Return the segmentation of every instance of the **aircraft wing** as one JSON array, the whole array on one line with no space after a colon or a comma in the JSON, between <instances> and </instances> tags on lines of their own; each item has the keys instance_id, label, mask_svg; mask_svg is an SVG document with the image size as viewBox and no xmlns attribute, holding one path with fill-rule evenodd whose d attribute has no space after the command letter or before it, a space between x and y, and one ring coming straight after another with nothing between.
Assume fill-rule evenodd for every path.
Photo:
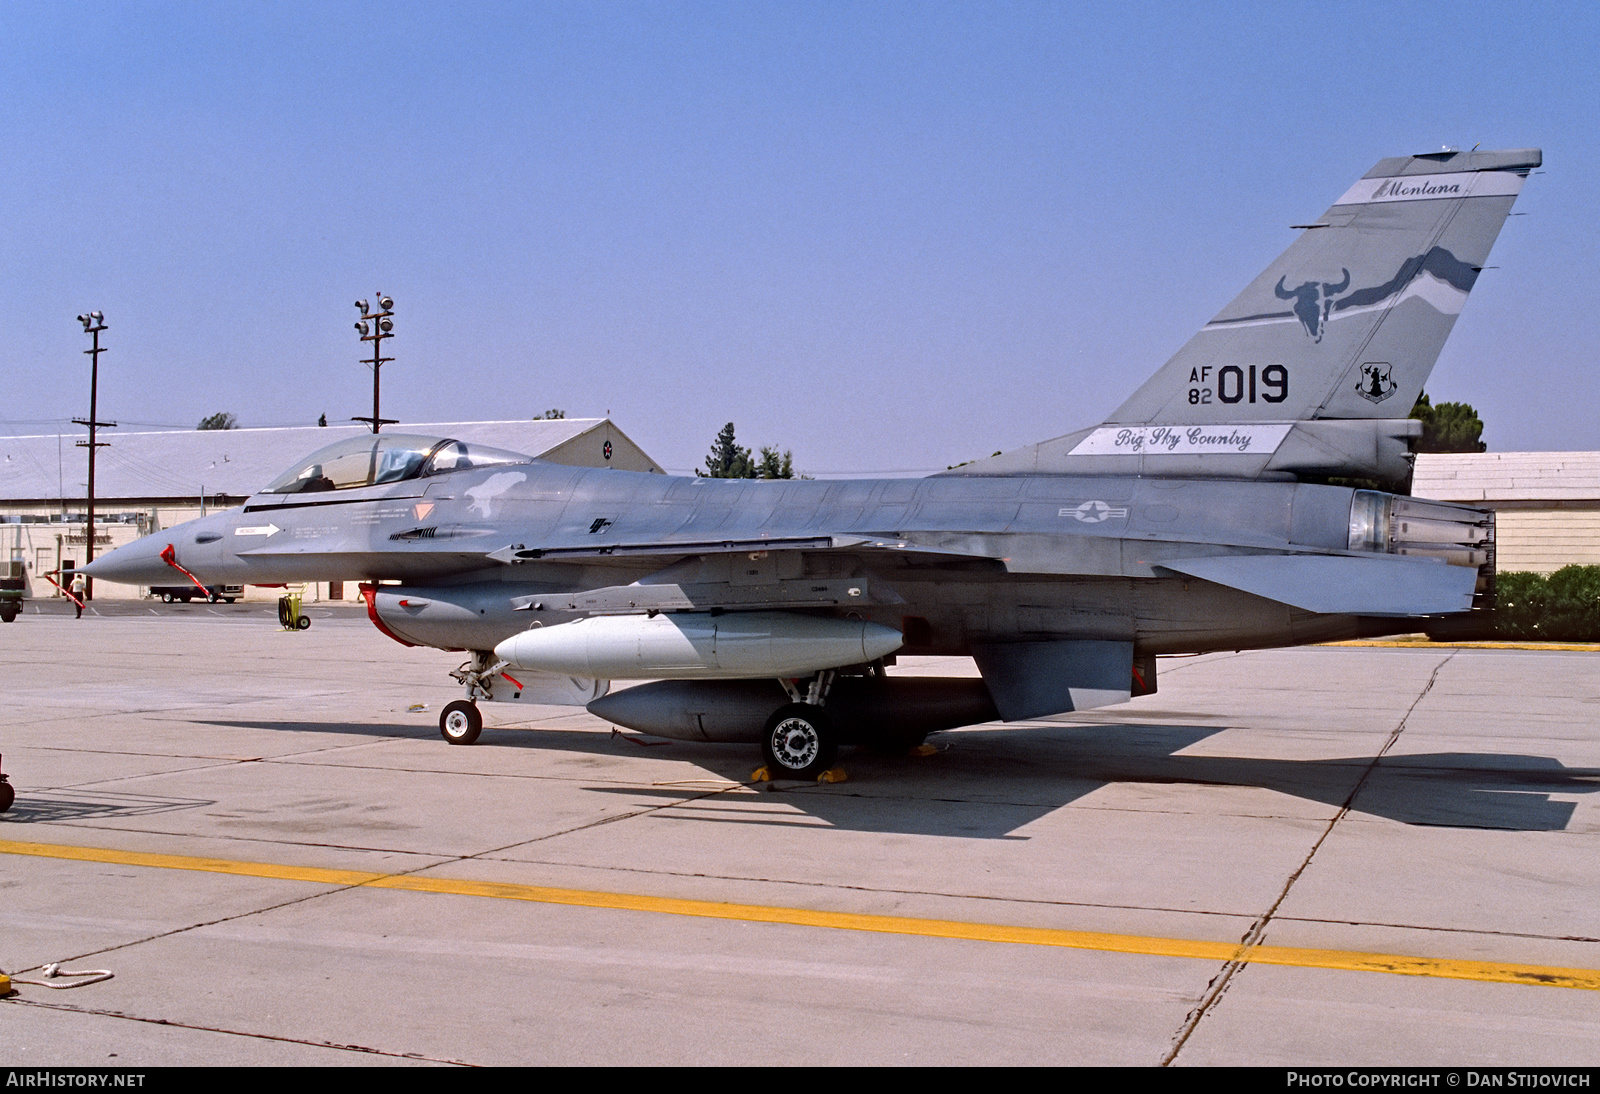
<instances>
[{"instance_id":1,"label":"aircraft wing","mask_svg":"<svg viewBox=\"0 0 1600 1094\"><path fill-rule=\"evenodd\" d=\"M901 554L941 557L990 558L995 556L945 547L932 547L901 539L855 535L818 534L811 536L708 540L664 538L644 541L597 543L573 543L534 547L516 544L492 552L487 557L496 562L511 564L539 561L601 562L610 559L631 563L654 560L670 561L696 555L730 554L785 551L891 551Z\"/></svg>"},{"instance_id":2,"label":"aircraft wing","mask_svg":"<svg viewBox=\"0 0 1600 1094\"><path fill-rule=\"evenodd\" d=\"M844 577L802 577L798 552L892 552L901 556L948 562L955 559L1001 562L989 555L883 537L820 534L812 536L721 539L673 539L595 544L558 544L534 548L512 544L487 556L495 561L512 565L535 562L659 564L659 573L636 582L563 593L545 593L514 598L515 610L554 610L599 615L663 611L756 610L892 605L905 602L887 583L863 575ZM676 564L695 558L712 563L716 576L709 579L702 566L687 570ZM754 565L733 562L745 555Z\"/></svg>"}]
</instances>

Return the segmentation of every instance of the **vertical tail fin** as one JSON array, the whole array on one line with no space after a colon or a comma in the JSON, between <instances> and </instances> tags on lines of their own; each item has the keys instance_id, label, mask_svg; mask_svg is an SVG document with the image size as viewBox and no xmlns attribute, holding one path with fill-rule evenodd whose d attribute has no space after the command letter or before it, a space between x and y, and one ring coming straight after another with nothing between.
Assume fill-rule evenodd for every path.
<instances>
[{"instance_id":1,"label":"vertical tail fin","mask_svg":"<svg viewBox=\"0 0 1600 1094\"><path fill-rule=\"evenodd\" d=\"M1542 162L1540 151L1453 152L1381 160L1107 420L1119 424L1209 423L1405 417L1420 392L1529 171Z\"/></svg>"},{"instance_id":2,"label":"vertical tail fin","mask_svg":"<svg viewBox=\"0 0 1600 1094\"><path fill-rule=\"evenodd\" d=\"M1407 418L1529 172L1543 161L1539 150L1450 152L1384 159L1350 188L1334 205L1100 426L962 467L956 474L1057 473L1120 473L1254 477L1266 474L1359 474L1394 480L1407 474L1408 439L1418 431Z\"/></svg>"}]
</instances>

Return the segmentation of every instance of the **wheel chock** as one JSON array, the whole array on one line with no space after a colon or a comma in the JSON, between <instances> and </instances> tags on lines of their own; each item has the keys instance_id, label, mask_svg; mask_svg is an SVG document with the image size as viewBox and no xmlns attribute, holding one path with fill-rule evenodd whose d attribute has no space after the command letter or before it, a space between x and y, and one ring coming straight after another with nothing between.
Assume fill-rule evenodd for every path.
<instances>
[{"instance_id":1,"label":"wheel chock","mask_svg":"<svg viewBox=\"0 0 1600 1094\"><path fill-rule=\"evenodd\" d=\"M817 783L840 783L848 780L848 776L844 768L836 766L822 772L817 778Z\"/></svg>"},{"instance_id":2,"label":"wheel chock","mask_svg":"<svg viewBox=\"0 0 1600 1094\"><path fill-rule=\"evenodd\" d=\"M751 781L758 783L772 781L772 776L767 766L763 765L755 770L751 776Z\"/></svg>"},{"instance_id":3,"label":"wheel chock","mask_svg":"<svg viewBox=\"0 0 1600 1094\"><path fill-rule=\"evenodd\" d=\"M15 989L12 985L10 978L5 973L0 973L0 997L8 996L15 993Z\"/></svg>"},{"instance_id":4,"label":"wheel chock","mask_svg":"<svg viewBox=\"0 0 1600 1094\"><path fill-rule=\"evenodd\" d=\"M941 751L938 747L927 743L922 743L910 749L908 754L913 757L922 758L934 755Z\"/></svg>"}]
</instances>

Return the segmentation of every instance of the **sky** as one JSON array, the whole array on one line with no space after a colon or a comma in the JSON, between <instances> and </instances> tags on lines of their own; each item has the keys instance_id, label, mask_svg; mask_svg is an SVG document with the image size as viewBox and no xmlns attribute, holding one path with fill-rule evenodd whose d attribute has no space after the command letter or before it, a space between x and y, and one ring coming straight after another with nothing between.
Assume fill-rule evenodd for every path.
<instances>
[{"instance_id":1,"label":"sky","mask_svg":"<svg viewBox=\"0 0 1600 1094\"><path fill-rule=\"evenodd\" d=\"M88 338L73 317L94 308L105 313L98 414L125 429L186 428L221 410L248 426L302 425L371 413L372 383L351 302L391 294L396 325L382 373L383 416L413 422L608 415L663 466L687 474L729 420L743 445L792 449L797 469L814 475L924 473L1096 424L1154 371L1378 158L1450 148L1543 148L1546 168L1530 179L1427 386L1434 400L1472 403L1491 450L1600 449L1600 386L1588 303L1600 296L1596 241L1599 4L1585 3L1110 4L879 2L318 3L61 3L0 6L0 433L53 433L88 412Z\"/></svg>"}]
</instances>

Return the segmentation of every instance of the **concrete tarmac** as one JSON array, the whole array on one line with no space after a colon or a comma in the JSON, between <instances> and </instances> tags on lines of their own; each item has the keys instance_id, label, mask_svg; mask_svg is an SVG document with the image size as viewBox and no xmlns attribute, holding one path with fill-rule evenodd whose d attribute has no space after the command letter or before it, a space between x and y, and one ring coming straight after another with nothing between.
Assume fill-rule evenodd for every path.
<instances>
[{"instance_id":1,"label":"concrete tarmac","mask_svg":"<svg viewBox=\"0 0 1600 1094\"><path fill-rule=\"evenodd\" d=\"M963 1064L1592 1065L1600 1060L1600 655L1581 652L1463 649L1313 648L1161 660L1158 694L1110 709L1017 726L982 726L936 735L927 757L843 753L846 783L754 785L755 748L665 742L613 729L577 708L488 706L479 744L452 748L437 735L438 710L459 693L445 675L461 655L397 646L346 606L314 607L311 631L281 632L268 605L100 605L78 620L49 604L0 629L0 754L18 800L0 819L0 970L35 979L44 964L114 971L114 979L66 991L21 984L0 1006L0 1065L137 1066L192 1064ZM968 673L970 661L906 661L893 672Z\"/></svg>"}]
</instances>

